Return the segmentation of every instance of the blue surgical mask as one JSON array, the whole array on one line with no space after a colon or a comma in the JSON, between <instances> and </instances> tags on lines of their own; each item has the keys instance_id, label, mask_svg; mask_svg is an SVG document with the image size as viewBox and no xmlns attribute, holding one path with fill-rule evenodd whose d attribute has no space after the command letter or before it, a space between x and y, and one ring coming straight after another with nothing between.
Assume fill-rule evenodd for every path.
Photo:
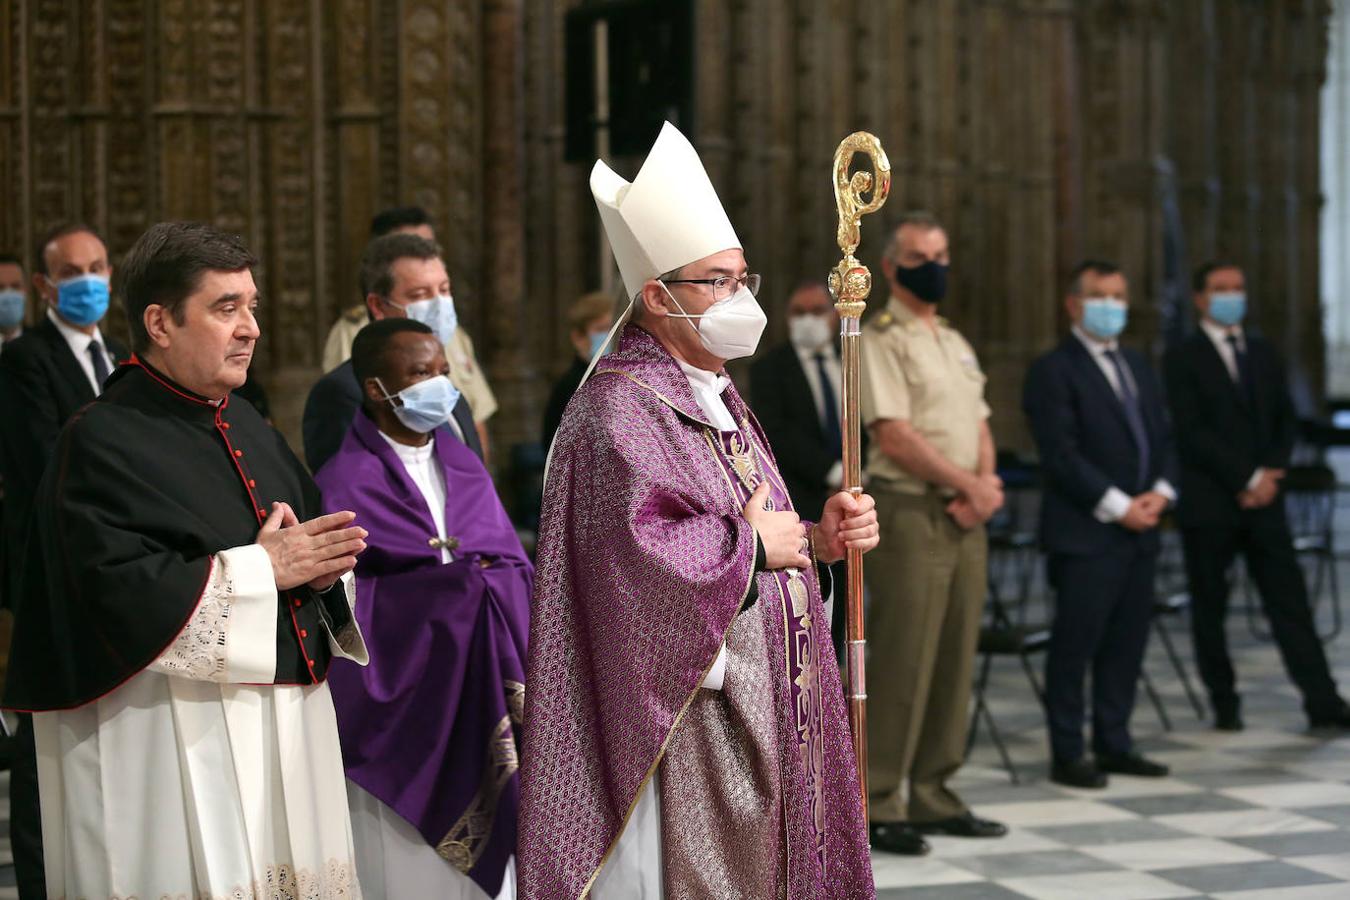
<instances>
[{"instance_id":1,"label":"blue surgical mask","mask_svg":"<svg viewBox=\"0 0 1350 900\"><path fill-rule=\"evenodd\" d=\"M1238 292L1211 293L1208 316L1221 325L1229 327L1237 325L1244 319L1246 311L1246 293Z\"/></svg>"},{"instance_id":2,"label":"blue surgical mask","mask_svg":"<svg viewBox=\"0 0 1350 900\"><path fill-rule=\"evenodd\" d=\"M61 281L57 285L58 296L57 311L63 319L73 325L82 327L92 325L100 321L106 313L109 305L109 284L106 276L94 274L87 274Z\"/></svg>"},{"instance_id":3,"label":"blue surgical mask","mask_svg":"<svg viewBox=\"0 0 1350 900\"><path fill-rule=\"evenodd\" d=\"M404 309L408 318L426 324L431 328L440 342L445 345L450 342L458 326L457 313L452 295L447 294L409 303Z\"/></svg>"},{"instance_id":4,"label":"blue surgical mask","mask_svg":"<svg viewBox=\"0 0 1350 900\"><path fill-rule=\"evenodd\" d=\"M389 396L381 381L376 379L387 400L393 405L393 412L402 424L416 432L425 434L448 422L461 394L447 376L439 375L409 386L396 395L401 405L393 403L395 396Z\"/></svg>"},{"instance_id":5,"label":"blue surgical mask","mask_svg":"<svg viewBox=\"0 0 1350 900\"><path fill-rule=\"evenodd\" d=\"M608 334L605 330L600 332L594 332L590 334L590 350L588 359L594 359L602 350L606 342Z\"/></svg>"},{"instance_id":6,"label":"blue surgical mask","mask_svg":"<svg viewBox=\"0 0 1350 900\"><path fill-rule=\"evenodd\" d=\"M1083 301L1082 327L1091 335L1101 340L1113 340L1122 333L1127 323L1128 307L1124 301L1112 298L1088 298Z\"/></svg>"},{"instance_id":7,"label":"blue surgical mask","mask_svg":"<svg viewBox=\"0 0 1350 900\"><path fill-rule=\"evenodd\" d=\"M25 309L25 296L23 292L15 289L0 290L0 328L12 328L22 323Z\"/></svg>"}]
</instances>

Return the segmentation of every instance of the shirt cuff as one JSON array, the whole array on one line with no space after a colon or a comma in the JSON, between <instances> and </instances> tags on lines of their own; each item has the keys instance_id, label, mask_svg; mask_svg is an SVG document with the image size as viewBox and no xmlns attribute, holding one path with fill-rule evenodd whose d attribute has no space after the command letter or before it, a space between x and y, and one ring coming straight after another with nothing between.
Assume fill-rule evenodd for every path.
<instances>
[{"instance_id":1,"label":"shirt cuff","mask_svg":"<svg viewBox=\"0 0 1350 900\"><path fill-rule=\"evenodd\" d=\"M1113 486L1106 491L1096 506L1093 512L1094 517L1100 522L1108 524L1116 522L1123 518L1128 511L1132 501L1130 497L1121 490Z\"/></svg>"},{"instance_id":2,"label":"shirt cuff","mask_svg":"<svg viewBox=\"0 0 1350 900\"><path fill-rule=\"evenodd\" d=\"M334 656L349 659L362 666L368 665L369 659L366 643L355 616L356 586L354 573L346 572L327 590L316 595L318 601L322 624L327 633L329 645Z\"/></svg>"},{"instance_id":3,"label":"shirt cuff","mask_svg":"<svg viewBox=\"0 0 1350 900\"><path fill-rule=\"evenodd\" d=\"M1257 485L1260 481L1265 473L1266 469L1263 467L1258 467L1249 479L1246 485L1246 490L1254 490Z\"/></svg>"},{"instance_id":4,"label":"shirt cuff","mask_svg":"<svg viewBox=\"0 0 1350 900\"><path fill-rule=\"evenodd\" d=\"M829 470L825 477L825 485L832 491L837 491L842 489L843 484L843 474L842 461L836 461Z\"/></svg>"},{"instance_id":5,"label":"shirt cuff","mask_svg":"<svg viewBox=\"0 0 1350 900\"><path fill-rule=\"evenodd\" d=\"M1160 478L1153 484L1152 491L1159 494L1168 500L1169 504L1175 504L1178 496L1176 491L1172 484L1165 479Z\"/></svg>"}]
</instances>

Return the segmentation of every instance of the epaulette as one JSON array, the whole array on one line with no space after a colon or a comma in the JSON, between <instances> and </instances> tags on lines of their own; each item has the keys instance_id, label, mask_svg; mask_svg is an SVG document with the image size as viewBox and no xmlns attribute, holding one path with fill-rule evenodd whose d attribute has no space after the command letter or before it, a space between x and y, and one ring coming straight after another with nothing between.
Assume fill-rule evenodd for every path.
<instances>
[{"instance_id":1,"label":"epaulette","mask_svg":"<svg viewBox=\"0 0 1350 900\"><path fill-rule=\"evenodd\" d=\"M360 322L368 317L368 311L366 305L363 303L351 307L347 309L342 313L342 317L348 321L354 323Z\"/></svg>"},{"instance_id":2,"label":"epaulette","mask_svg":"<svg viewBox=\"0 0 1350 900\"><path fill-rule=\"evenodd\" d=\"M885 330L897 322L894 316L889 310L884 310L873 318L866 324L873 326L879 330Z\"/></svg>"}]
</instances>

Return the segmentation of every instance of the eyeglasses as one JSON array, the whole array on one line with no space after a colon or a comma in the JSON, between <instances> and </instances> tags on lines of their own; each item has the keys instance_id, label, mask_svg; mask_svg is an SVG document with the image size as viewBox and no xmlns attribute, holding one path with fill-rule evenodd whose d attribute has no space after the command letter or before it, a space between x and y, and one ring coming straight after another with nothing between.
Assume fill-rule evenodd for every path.
<instances>
[{"instance_id":1,"label":"eyeglasses","mask_svg":"<svg viewBox=\"0 0 1350 900\"><path fill-rule=\"evenodd\" d=\"M739 278L727 275L711 279L691 279L667 280L665 284L702 284L711 285L714 301L722 301L730 298L740 286L746 287L753 296L757 296L761 281L761 275L754 273L749 273Z\"/></svg>"}]
</instances>

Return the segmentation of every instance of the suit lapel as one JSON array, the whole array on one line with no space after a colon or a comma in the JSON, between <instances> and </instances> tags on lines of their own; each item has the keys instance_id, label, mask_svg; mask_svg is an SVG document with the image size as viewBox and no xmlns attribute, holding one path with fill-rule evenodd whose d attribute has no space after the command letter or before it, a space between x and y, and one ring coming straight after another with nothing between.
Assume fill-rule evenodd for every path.
<instances>
[{"instance_id":1,"label":"suit lapel","mask_svg":"<svg viewBox=\"0 0 1350 900\"><path fill-rule=\"evenodd\" d=\"M1220 380L1228 389L1237 406L1249 415L1254 412L1247 400L1243 397L1241 388L1231 375L1223 359L1214 343L1202 329L1196 333L1196 338L1201 344L1200 351L1201 365L1209 370L1209 378ZM1249 368L1252 364L1251 345L1249 341L1247 345ZM1254 371L1251 376L1255 379Z\"/></svg>"},{"instance_id":2,"label":"suit lapel","mask_svg":"<svg viewBox=\"0 0 1350 900\"><path fill-rule=\"evenodd\" d=\"M1103 403L1115 413L1127 434L1133 435L1121 399L1090 352L1077 337L1071 334L1066 340L1069 354L1080 371L1080 376L1086 383L1093 385Z\"/></svg>"},{"instance_id":3,"label":"suit lapel","mask_svg":"<svg viewBox=\"0 0 1350 900\"><path fill-rule=\"evenodd\" d=\"M54 366L77 396L80 406L95 400L95 393L87 375L64 337L54 323L45 316L35 330L49 345Z\"/></svg>"}]
</instances>

